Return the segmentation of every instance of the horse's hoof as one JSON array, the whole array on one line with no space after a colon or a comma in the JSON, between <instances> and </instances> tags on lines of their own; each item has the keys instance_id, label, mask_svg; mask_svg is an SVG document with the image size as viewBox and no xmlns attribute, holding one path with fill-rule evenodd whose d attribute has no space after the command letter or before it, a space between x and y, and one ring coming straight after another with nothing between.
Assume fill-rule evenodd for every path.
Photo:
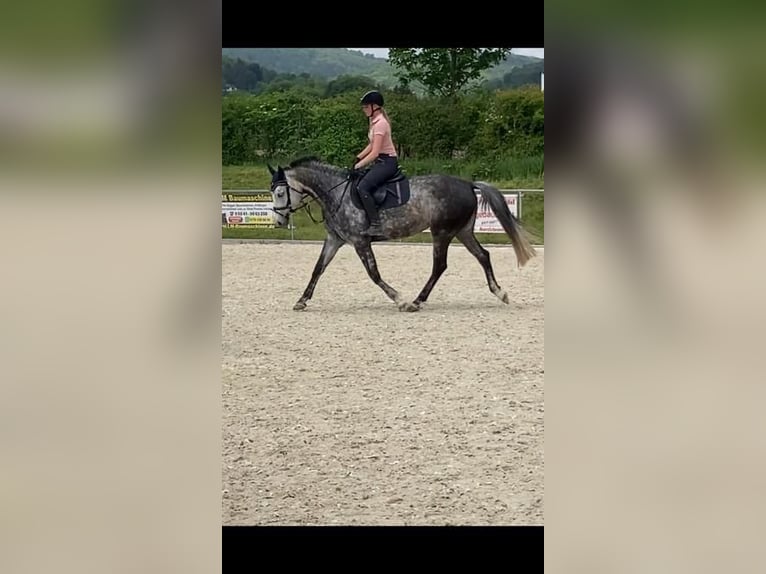
<instances>
[{"instance_id":1,"label":"horse's hoof","mask_svg":"<svg viewBox=\"0 0 766 574\"><path fill-rule=\"evenodd\" d=\"M420 305L419 305L415 303L408 302L400 307L401 312L402 311L411 312L415 312L420 310Z\"/></svg>"},{"instance_id":2,"label":"horse's hoof","mask_svg":"<svg viewBox=\"0 0 766 574\"><path fill-rule=\"evenodd\" d=\"M510 304L510 300L509 296L507 292L502 292L502 293L499 298L500 298L501 301L506 304Z\"/></svg>"},{"instance_id":3,"label":"horse's hoof","mask_svg":"<svg viewBox=\"0 0 766 574\"><path fill-rule=\"evenodd\" d=\"M304 310L306 307L306 303L301 301L299 301L294 305L293 310L297 311Z\"/></svg>"}]
</instances>

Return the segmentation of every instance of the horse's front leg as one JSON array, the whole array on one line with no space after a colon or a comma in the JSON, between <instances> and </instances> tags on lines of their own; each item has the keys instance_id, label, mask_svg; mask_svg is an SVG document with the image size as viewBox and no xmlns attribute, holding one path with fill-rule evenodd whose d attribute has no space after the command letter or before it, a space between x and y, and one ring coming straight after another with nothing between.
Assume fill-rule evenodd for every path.
<instances>
[{"instance_id":1,"label":"horse's front leg","mask_svg":"<svg viewBox=\"0 0 766 574\"><path fill-rule=\"evenodd\" d=\"M312 276L304 292L293 308L295 310L302 310L306 308L306 303L312 296L317 283L320 277L332 260L344 242L341 238L332 233L328 233L323 245L322 250L313 270Z\"/></svg>"},{"instance_id":2,"label":"horse's front leg","mask_svg":"<svg viewBox=\"0 0 766 574\"><path fill-rule=\"evenodd\" d=\"M355 249L367 272L372 281L382 289L390 299L396 303L400 311L408 310L412 304L402 300L399 293L382 279L378 270L376 260L369 241L355 244Z\"/></svg>"}]
</instances>

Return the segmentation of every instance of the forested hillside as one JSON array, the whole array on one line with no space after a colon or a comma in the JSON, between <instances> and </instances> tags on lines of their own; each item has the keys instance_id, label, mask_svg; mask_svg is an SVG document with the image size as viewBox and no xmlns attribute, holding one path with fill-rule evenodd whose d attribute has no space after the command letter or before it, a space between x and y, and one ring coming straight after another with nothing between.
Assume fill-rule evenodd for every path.
<instances>
[{"instance_id":1,"label":"forested hillside","mask_svg":"<svg viewBox=\"0 0 766 574\"><path fill-rule=\"evenodd\" d=\"M254 63L275 73L299 75L306 74L329 81L340 76L366 76L381 87L392 88L398 83L395 72L387 60L357 51L343 48L250 48L244 49L224 48L223 55L234 60L240 59L248 63ZM537 71L537 81L528 83L539 83L539 73L544 61L541 59L514 54L509 54L504 61L485 72L483 76L494 87L513 85L508 75L524 67L530 77Z\"/></svg>"}]
</instances>

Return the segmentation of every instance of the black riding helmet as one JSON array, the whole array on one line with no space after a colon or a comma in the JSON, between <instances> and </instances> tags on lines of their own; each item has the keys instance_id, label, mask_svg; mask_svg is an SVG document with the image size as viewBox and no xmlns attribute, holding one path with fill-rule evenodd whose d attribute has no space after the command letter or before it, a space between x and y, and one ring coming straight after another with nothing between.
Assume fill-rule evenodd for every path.
<instances>
[{"instance_id":1,"label":"black riding helmet","mask_svg":"<svg viewBox=\"0 0 766 574\"><path fill-rule=\"evenodd\" d=\"M384 105L384 100L382 95L377 91L373 90L366 93L361 99L360 104L363 105L370 104L374 104L383 107Z\"/></svg>"}]
</instances>

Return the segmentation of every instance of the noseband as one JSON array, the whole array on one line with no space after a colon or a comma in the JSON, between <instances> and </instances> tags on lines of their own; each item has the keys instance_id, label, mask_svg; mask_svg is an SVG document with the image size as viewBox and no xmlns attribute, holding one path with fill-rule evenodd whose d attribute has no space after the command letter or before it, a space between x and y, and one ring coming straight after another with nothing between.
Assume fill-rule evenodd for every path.
<instances>
[{"instance_id":1,"label":"noseband","mask_svg":"<svg viewBox=\"0 0 766 574\"><path fill-rule=\"evenodd\" d=\"M289 183L285 180L280 180L278 181L272 182L271 189L272 194L274 193L277 187L284 186L287 188L287 202L285 206L277 208L273 206L271 210L276 213L285 217L302 209L307 207L309 202L317 199L313 197L307 201L305 201L306 196L309 195L289 185ZM292 207L291 198L291 191L294 191L300 195L301 195L301 201L296 207Z\"/></svg>"}]
</instances>

